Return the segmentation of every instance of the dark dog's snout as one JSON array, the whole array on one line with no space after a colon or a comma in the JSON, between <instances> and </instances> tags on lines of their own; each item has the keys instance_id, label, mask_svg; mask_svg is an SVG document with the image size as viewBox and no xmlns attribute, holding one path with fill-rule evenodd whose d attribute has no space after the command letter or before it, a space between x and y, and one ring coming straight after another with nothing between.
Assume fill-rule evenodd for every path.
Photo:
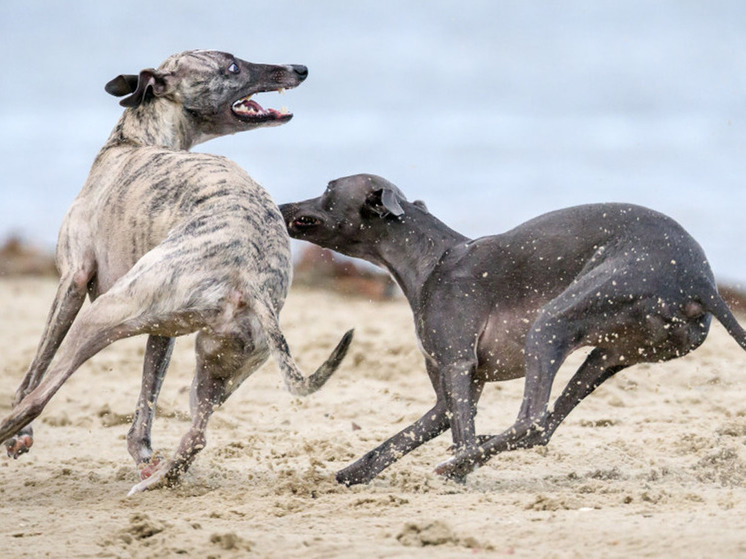
<instances>
[{"instance_id":1,"label":"dark dog's snout","mask_svg":"<svg viewBox=\"0 0 746 559\"><path fill-rule=\"evenodd\" d=\"M294 72L301 80L305 80L308 75L308 69L306 66L302 65L293 65L291 66Z\"/></svg>"},{"instance_id":2,"label":"dark dog's snout","mask_svg":"<svg viewBox=\"0 0 746 559\"><path fill-rule=\"evenodd\" d=\"M299 203L288 203L278 206L281 212L288 232L292 238L304 238L303 235L307 235L316 230L316 227L323 224L323 220L313 214L314 212L305 211Z\"/></svg>"},{"instance_id":3,"label":"dark dog's snout","mask_svg":"<svg viewBox=\"0 0 746 559\"><path fill-rule=\"evenodd\" d=\"M294 209L295 211L296 204L292 203L288 203L284 204L279 204L279 208L283 216L286 226L291 219L294 214Z\"/></svg>"}]
</instances>

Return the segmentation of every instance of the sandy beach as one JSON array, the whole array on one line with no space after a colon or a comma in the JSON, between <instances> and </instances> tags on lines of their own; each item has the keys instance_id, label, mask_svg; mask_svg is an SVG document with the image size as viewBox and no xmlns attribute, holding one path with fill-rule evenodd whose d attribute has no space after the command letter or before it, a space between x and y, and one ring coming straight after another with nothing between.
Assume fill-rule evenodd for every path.
<instances>
[{"instance_id":1,"label":"sandy beach","mask_svg":"<svg viewBox=\"0 0 746 559\"><path fill-rule=\"evenodd\" d=\"M370 484L346 489L333 481L335 472L420 416L435 400L415 342L410 311L404 300L378 302L306 288L294 288L282 313L282 325L297 361L307 373L323 361L344 331L354 326L356 335L348 358L323 390L303 400L284 392L276 365L270 360L212 417L207 446L179 487L125 497L139 475L127 452L125 438L138 393L145 338L118 341L85 364L58 393L35 424L35 446L17 461L0 456L0 546L5 557L305 557L426 557L430 559L457 557L746 557L746 355L717 323L703 346L685 358L663 364L634 367L609 380L571 414L547 447L501 454L458 486L433 474L433 467L448 456L450 434L445 434L396 463ZM0 279L1 319L0 414L5 415L14 392L33 355L55 288L54 278ZM153 447L170 453L188 426L188 391L193 369L193 338L179 339L157 409ZM497 432L510 425L519 407L522 380L489 385L479 405L478 432ZM583 357L580 351L565 365L554 388L559 391Z\"/></svg>"}]
</instances>

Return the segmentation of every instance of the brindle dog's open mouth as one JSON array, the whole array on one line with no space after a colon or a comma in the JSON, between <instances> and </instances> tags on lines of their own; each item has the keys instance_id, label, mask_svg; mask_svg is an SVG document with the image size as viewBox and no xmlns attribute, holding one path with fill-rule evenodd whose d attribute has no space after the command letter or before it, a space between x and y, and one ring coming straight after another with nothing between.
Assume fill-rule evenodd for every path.
<instances>
[{"instance_id":1,"label":"brindle dog's open mouth","mask_svg":"<svg viewBox=\"0 0 746 559\"><path fill-rule=\"evenodd\" d=\"M245 122L260 123L272 121L283 122L290 120L293 116L285 106L278 110L271 108L264 109L261 105L251 98L253 94L233 102L232 111L237 118ZM279 93L284 93L284 89L279 89Z\"/></svg>"}]
</instances>

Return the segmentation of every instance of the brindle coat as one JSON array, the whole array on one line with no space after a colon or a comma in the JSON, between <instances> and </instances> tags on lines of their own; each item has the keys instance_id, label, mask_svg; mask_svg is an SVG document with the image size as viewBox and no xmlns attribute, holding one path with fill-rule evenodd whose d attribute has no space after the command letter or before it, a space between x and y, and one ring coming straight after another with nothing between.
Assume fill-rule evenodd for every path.
<instances>
[{"instance_id":1,"label":"brindle coat","mask_svg":"<svg viewBox=\"0 0 746 559\"><path fill-rule=\"evenodd\" d=\"M306 67L251 64L220 51L189 51L169 57L157 70L147 69L136 75L121 75L107 84L107 92L121 97L126 110L96 158L87 181L64 218L57 247L57 263L61 279L37 353L16 394L13 409L0 426L0 441L5 441L10 456L18 457L33 444L31 423L70 375L86 360L117 339L148 333L141 392L128 438L128 449L146 478L132 489L138 491L176 480L206 443L204 433L209 416L272 353L280 366L288 389L295 394L306 395L320 388L341 362L352 337L349 331L326 362L312 375L305 379L292 360L277 318L287 293L291 275L290 242L279 210L266 191L235 163L223 157L187 152L193 145L221 135L287 122L293 115L262 107L248 97L256 93L296 87L307 77ZM191 393L192 425L171 460L152 459L150 433L156 401L176 336L196 332L197 366ZM93 303L79 313L87 293Z\"/></svg>"}]
</instances>

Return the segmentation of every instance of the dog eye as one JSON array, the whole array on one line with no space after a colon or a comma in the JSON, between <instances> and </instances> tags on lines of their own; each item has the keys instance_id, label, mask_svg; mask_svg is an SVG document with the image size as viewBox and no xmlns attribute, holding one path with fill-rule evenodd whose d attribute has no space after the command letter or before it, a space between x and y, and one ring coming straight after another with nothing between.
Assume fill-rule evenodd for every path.
<instances>
[{"instance_id":1,"label":"dog eye","mask_svg":"<svg viewBox=\"0 0 746 559\"><path fill-rule=\"evenodd\" d=\"M240 70L236 63L234 61L228 68L228 72L233 73L231 74L236 74L240 73Z\"/></svg>"}]
</instances>

